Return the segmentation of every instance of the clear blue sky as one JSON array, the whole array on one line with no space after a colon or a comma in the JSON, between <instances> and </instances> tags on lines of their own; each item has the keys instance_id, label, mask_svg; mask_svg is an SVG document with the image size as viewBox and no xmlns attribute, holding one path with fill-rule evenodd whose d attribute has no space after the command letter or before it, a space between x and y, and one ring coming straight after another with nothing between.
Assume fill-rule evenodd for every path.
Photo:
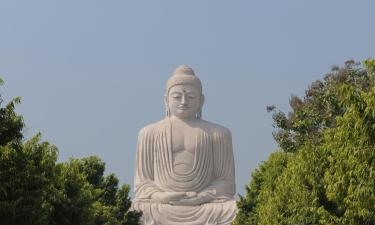
<instances>
[{"instance_id":1,"label":"clear blue sky","mask_svg":"<svg viewBox=\"0 0 375 225\"><path fill-rule=\"evenodd\" d=\"M237 191L244 194L244 186L249 180L251 171L277 147L272 137L272 119L265 109L267 105L274 104L287 111L290 94L303 95L305 89L311 82L324 76L333 64L341 65L347 59L362 60L375 55L375 1L323 0L316 1L290 0L276 1L204 1L192 0L146 1L94 0L34 1L1 0L0 5L0 75L6 82L0 91L6 101L17 95L22 97L22 102L17 111L24 115L27 126L25 133L28 138L40 130L44 139L58 146L60 153L60 161L73 157L99 155L107 164L107 171L116 173L122 182L133 183L134 163L137 134L140 128L147 124L161 119L164 115L163 95L166 81L176 66L184 63L193 67L203 83L206 100L203 118L222 124L232 130L235 151Z\"/></svg>"}]
</instances>

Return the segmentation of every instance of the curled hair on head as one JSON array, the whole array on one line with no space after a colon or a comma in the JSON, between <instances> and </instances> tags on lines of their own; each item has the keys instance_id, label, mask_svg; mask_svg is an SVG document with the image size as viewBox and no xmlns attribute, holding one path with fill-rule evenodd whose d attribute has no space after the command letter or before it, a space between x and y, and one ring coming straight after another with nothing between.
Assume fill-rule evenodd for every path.
<instances>
[{"instance_id":1,"label":"curled hair on head","mask_svg":"<svg viewBox=\"0 0 375 225\"><path fill-rule=\"evenodd\" d=\"M170 89L174 86L179 85L188 84L194 86L198 89L201 94L202 92L202 85L200 80L195 74L192 68L188 67L189 66L182 65L177 68L167 82L166 89L166 94L168 94Z\"/></svg>"}]
</instances>

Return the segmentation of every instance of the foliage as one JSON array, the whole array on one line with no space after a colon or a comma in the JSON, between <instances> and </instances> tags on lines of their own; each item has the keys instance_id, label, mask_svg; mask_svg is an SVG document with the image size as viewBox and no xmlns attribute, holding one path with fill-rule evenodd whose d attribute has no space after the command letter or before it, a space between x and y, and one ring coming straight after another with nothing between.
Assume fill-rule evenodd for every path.
<instances>
[{"instance_id":1,"label":"foliage","mask_svg":"<svg viewBox=\"0 0 375 225\"><path fill-rule=\"evenodd\" d=\"M287 152L294 152L307 140L312 141L315 145L321 142L323 130L336 126L336 122L335 118L344 114L346 108L339 104L340 100L340 96L336 94L341 84L348 84L361 90L368 91L370 87L374 85L375 80L375 76L371 75L371 70L364 69L357 63L352 60L348 60L343 67L333 66L331 72L326 75L323 80L318 80L312 83L306 91L303 100L293 94L290 100L291 111L286 115L284 112L276 110L274 106L268 107L268 111L273 111L274 126L278 129L274 133L274 137L281 149ZM371 66L371 60L368 60L364 64Z\"/></svg>"},{"instance_id":2,"label":"foliage","mask_svg":"<svg viewBox=\"0 0 375 225\"><path fill-rule=\"evenodd\" d=\"M240 211L233 225L250 224L257 224L259 220L256 210L263 201L263 199L267 197L268 194L273 192L275 188L275 181L282 173L287 165L289 152L287 153L280 151L272 153L267 161L262 163L259 168L255 170L252 174L252 178L250 184L246 188L246 197L239 196L241 197L237 204Z\"/></svg>"},{"instance_id":3,"label":"foliage","mask_svg":"<svg viewBox=\"0 0 375 225\"><path fill-rule=\"evenodd\" d=\"M9 144L5 146L0 146L0 212L1 224L5 224L9 225L16 224L47 224L51 210L51 205L48 199L54 195L56 189L54 186L54 180L56 176L55 171L55 162L57 158L57 149L46 142L40 142L40 133L33 138L22 145L13 146Z\"/></svg>"},{"instance_id":4,"label":"foliage","mask_svg":"<svg viewBox=\"0 0 375 225\"><path fill-rule=\"evenodd\" d=\"M79 159L71 159L67 162L57 163L58 149L47 142L41 140L41 134L36 135L28 141L23 140L22 130L24 126L22 117L15 112L15 105L20 102L20 98L15 98L3 108L0 108L0 225L89 225L123 225L138 224L141 213L130 210L131 202L129 196L130 189L128 185L124 185L119 188L119 180L114 174L104 175L105 163L95 156Z\"/></svg>"},{"instance_id":5,"label":"foliage","mask_svg":"<svg viewBox=\"0 0 375 225\"><path fill-rule=\"evenodd\" d=\"M16 114L14 110L16 105L20 103L21 99L18 97L16 97L5 106L4 108L0 107L0 146L3 146L10 142L13 142L13 144L18 143L20 142L23 136L22 134L22 130L24 126L22 116ZM3 81L0 77L0 87L3 83ZM2 100L1 95L0 98L0 105L1 107Z\"/></svg>"},{"instance_id":6,"label":"foliage","mask_svg":"<svg viewBox=\"0 0 375 225\"><path fill-rule=\"evenodd\" d=\"M375 178L374 174L375 162L375 89L374 76L375 60L368 59L364 62L365 68L350 69L347 65L343 68L345 81L339 82L326 80L322 82L324 88L319 90L319 94L314 95L313 102L309 102L307 97L302 103L304 108L291 108L295 114L303 113L305 117L296 116L292 124L307 124L308 132L296 129L290 143L293 148L284 149L282 144L280 144L285 153L276 152L253 173L251 181L247 188L247 195L238 202L239 212L234 224L330 224L334 225L339 224L367 225L375 224ZM313 112L317 113L318 105L325 103L325 109L313 117ZM315 129L311 121L319 125L317 132L309 133ZM328 95L332 101L321 101L318 99L327 99ZM332 120L329 126L324 121ZM336 72L328 76L337 76ZM335 109L331 114L327 113ZM349 70L350 75L346 74Z\"/></svg>"}]
</instances>

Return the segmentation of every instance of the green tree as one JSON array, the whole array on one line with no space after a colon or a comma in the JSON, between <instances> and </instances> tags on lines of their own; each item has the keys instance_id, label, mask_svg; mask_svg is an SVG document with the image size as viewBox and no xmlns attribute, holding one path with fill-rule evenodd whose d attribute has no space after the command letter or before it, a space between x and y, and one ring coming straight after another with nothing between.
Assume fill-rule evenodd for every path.
<instances>
[{"instance_id":1,"label":"green tree","mask_svg":"<svg viewBox=\"0 0 375 225\"><path fill-rule=\"evenodd\" d=\"M79 159L72 159L68 162L58 164L59 168L59 181L57 184L60 191L58 196L53 204L53 214L51 218L50 224L63 225L71 225L75 224L90 225L131 225L138 224L141 213L129 211L131 204L129 196L130 189L128 185L125 185L120 188L118 186L119 180L113 173L104 177L105 163L95 156L90 157Z\"/></svg>"},{"instance_id":2,"label":"green tree","mask_svg":"<svg viewBox=\"0 0 375 225\"><path fill-rule=\"evenodd\" d=\"M121 225L130 225L139 224L139 218L140 218L142 214L141 212L133 211L129 211L131 205L130 196L129 198L130 186L126 184L122 185L120 189L119 188L116 194L116 200L114 210L116 218L117 218Z\"/></svg>"},{"instance_id":3,"label":"green tree","mask_svg":"<svg viewBox=\"0 0 375 225\"><path fill-rule=\"evenodd\" d=\"M334 68L333 72L326 76L317 92L310 99L311 85L306 93L304 100L298 100L288 118L279 112L275 112L274 117L276 126L286 139L277 139L280 146L287 156L283 160L275 161L275 153L253 173L251 181L247 188L247 195L238 202L239 212L234 224L336 224L353 224L357 225L375 224L375 179L374 175L375 159L375 80L374 74L375 60L368 59L364 63L365 67L353 66L354 62L347 62L343 68ZM279 166L270 166L274 161ZM272 179L263 179L272 174Z\"/></svg>"},{"instance_id":4,"label":"green tree","mask_svg":"<svg viewBox=\"0 0 375 225\"><path fill-rule=\"evenodd\" d=\"M85 174L87 180L94 188L98 188L100 189L103 183L103 179L104 179L103 175L105 170L105 163L100 160L97 156L88 156L90 157L82 158L79 162L79 170L84 174Z\"/></svg>"},{"instance_id":5,"label":"green tree","mask_svg":"<svg viewBox=\"0 0 375 225\"><path fill-rule=\"evenodd\" d=\"M105 163L95 156L91 156L80 160L79 161L79 170L86 178L92 189L91 193L92 193L95 200L93 204L94 215L92 216L95 225L125 225L138 224L141 213L129 211L131 205L131 201L129 197L130 188L128 185L124 185L119 189L119 181L115 174L110 174L104 177Z\"/></svg>"},{"instance_id":6,"label":"green tree","mask_svg":"<svg viewBox=\"0 0 375 225\"><path fill-rule=\"evenodd\" d=\"M369 69L362 68L359 63L352 60L348 60L343 67L333 66L331 72L325 75L324 80L318 80L312 83L305 92L305 97L301 99L293 94L290 100L291 111L287 114L278 110L273 106L266 107L268 111L273 112L274 125L277 129L274 133L274 137L281 149L287 152L294 152L307 140L311 141L315 144L320 144L323 131L327 128L336 127L336 117L344 114L346 108L339 104L340 96L336 94L341 84L348 84L358 89L368 91L374 84L375 78ZM370 65L372 61L367 59L366 65Z\"/></svg>"},{"instance_id":7,"label":"green tree","mask_svg":"<svg viewBox=\"0 0 375 225\"><path fill-rule=\"evenodd\" d=\"M259 220L259 216L255 210L262 204L264 199L268 194L273 192L275 188L275 181L282 173L287 165L289 153L286 153L282 151L276 151L270 155L268 160L262 163L252 174L251 181L246 188L246 196L244 197L240 196L240 198L237 204L240 212L237 216L234 225L251 224L258 224Z\"/></svg>"},{"instance_id":8,"label":"green tree","mask_svg":"<svg viewBox=\"0 0 375 225\"><path fill-rule=\"evenodd\" d=\"M118 191L118 187L119 181L115 174L108 174L104 179L102 186L103 192L100 199L101 202L106 205L115 205L116 199L116 195Z\"/></svg>"},{"instance_id":9,"label":"green tree","mask_svg":"<svg viewBox=\"0 0 375 225\"><path fill-rule=\"evenodd\" d=\"M15 106L20 102L20 98L15 98L4 107L0 107L0 225L123 225L138 224L141 213L129 211L131 203L129 196L130 187L124 184L120 189L118 179L113 173L104 177L105 163L95 156L79 159L71 159L67 162L57 163L58 149L47 142L41 140L41 134L36 135L28 141L23 140L22 130L24 126L22 117L15 112ZM0 85L4 84L0 78ZM3 102L0 95L0 104Z\"/></svg>"},{"instance_id":10,"label":"green tree","mask_svg":"<svg viewBox=\"0 0 375 225\"><path fill-rule=\"evenodd\" d=\"M52 198L56 192L54 185L56 177L55 171L56 171L55 163L57 159L57 148L46 142L40 142L40 133L28 141L21 145L13 145L10 143L4 146L0 146L0 224L5 224L9 225L16 224L48 224L48 220L51 210L51 205L48 199Z\"/></svg>"},{"instance_id":11,"label":"green tree","mask_svg":"<svg viewBox=\"0 0 375 225\"><path fill-rule=\"evenodd\" d=\"M1 105L3 101L1 95L0 96L0 146L3 146L10 142L16 143L20 143L23 137L22 132L24 125L22 116L19 115L14 111L16 104L19 104L21 100L19 97L17 97L10 101L5 107L1 107ZM4 82L0 77L0 86L2 86Z\"/></svg>"},{"instance_id":12,"label":"green tree","mask_svg":"<svg viewBox=\"0 0 375 225\"><path fill-rule=\"evenodd\" d=\"M94 210L93 205L95 201L94 188L89 182L85 174L80 171L81 161L77 159L72 159L68 162L62 163L58 165L59 169L58 174L59 181L55 184L59 192L57 198L52 199L53 210L50 219L50 224L63 225L71 225L78 224L87 225L94 224Z\"/></svg>"},{"instance_id":13,"label":"green tree","mask_svg":"<svg viewBox=\"0 0 375 225\"><path fill-rule=\"evenodd\" d=\"M56 188L53 185L56 178L55 173L56 170L55 163L57 159L57 148L46 142L40 142L40 134L36 135L28 141L22 143L22 130L24 126L22 117L15 112L15 108L16 104L20 103L20 98L18 97L8 102L5 107L0 107L0 219L0 224L12 225L21 224L48 224L48 220L51 209L51 205L48 199L55 195ZM0 78L0 86L4 83Z\"/></svg>"}]
</instances>

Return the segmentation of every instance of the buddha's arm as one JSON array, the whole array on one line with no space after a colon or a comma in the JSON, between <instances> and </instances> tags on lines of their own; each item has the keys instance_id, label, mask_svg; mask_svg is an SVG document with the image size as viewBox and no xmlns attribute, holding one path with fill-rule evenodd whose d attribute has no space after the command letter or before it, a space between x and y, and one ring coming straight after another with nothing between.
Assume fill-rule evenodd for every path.
<instances>
[{"instance_id":1,"label":"buddha's arm","mask_svg":"<svg viewBox=\"0 0 375 225\"><path fill-rule=\"evenodd\" d=\"M154 139L152 133L149 128L145 127L139 132L137 148L136 157L136 171L134 183L135 187L135 199L150 199L153 194L157 192L163 191L154 183L154 170L153 172L154 164L154 154L153 156L154 150Z\"/></svg>"},{"instance_id":2,"label":"buddha's arm","mask_svg":"<svg viewBox=\"0 0 375 225\"><path fill-rule=\"evenodd\" d=\"M213 148L214 170L214 177L212 182L201 192L213 195L217 198L232 198L235 193L235 172L233 151L232 140L230 131L223 127L220 131L215 133L213 140L214 145Z\"/></svg>"}]
</instances>

